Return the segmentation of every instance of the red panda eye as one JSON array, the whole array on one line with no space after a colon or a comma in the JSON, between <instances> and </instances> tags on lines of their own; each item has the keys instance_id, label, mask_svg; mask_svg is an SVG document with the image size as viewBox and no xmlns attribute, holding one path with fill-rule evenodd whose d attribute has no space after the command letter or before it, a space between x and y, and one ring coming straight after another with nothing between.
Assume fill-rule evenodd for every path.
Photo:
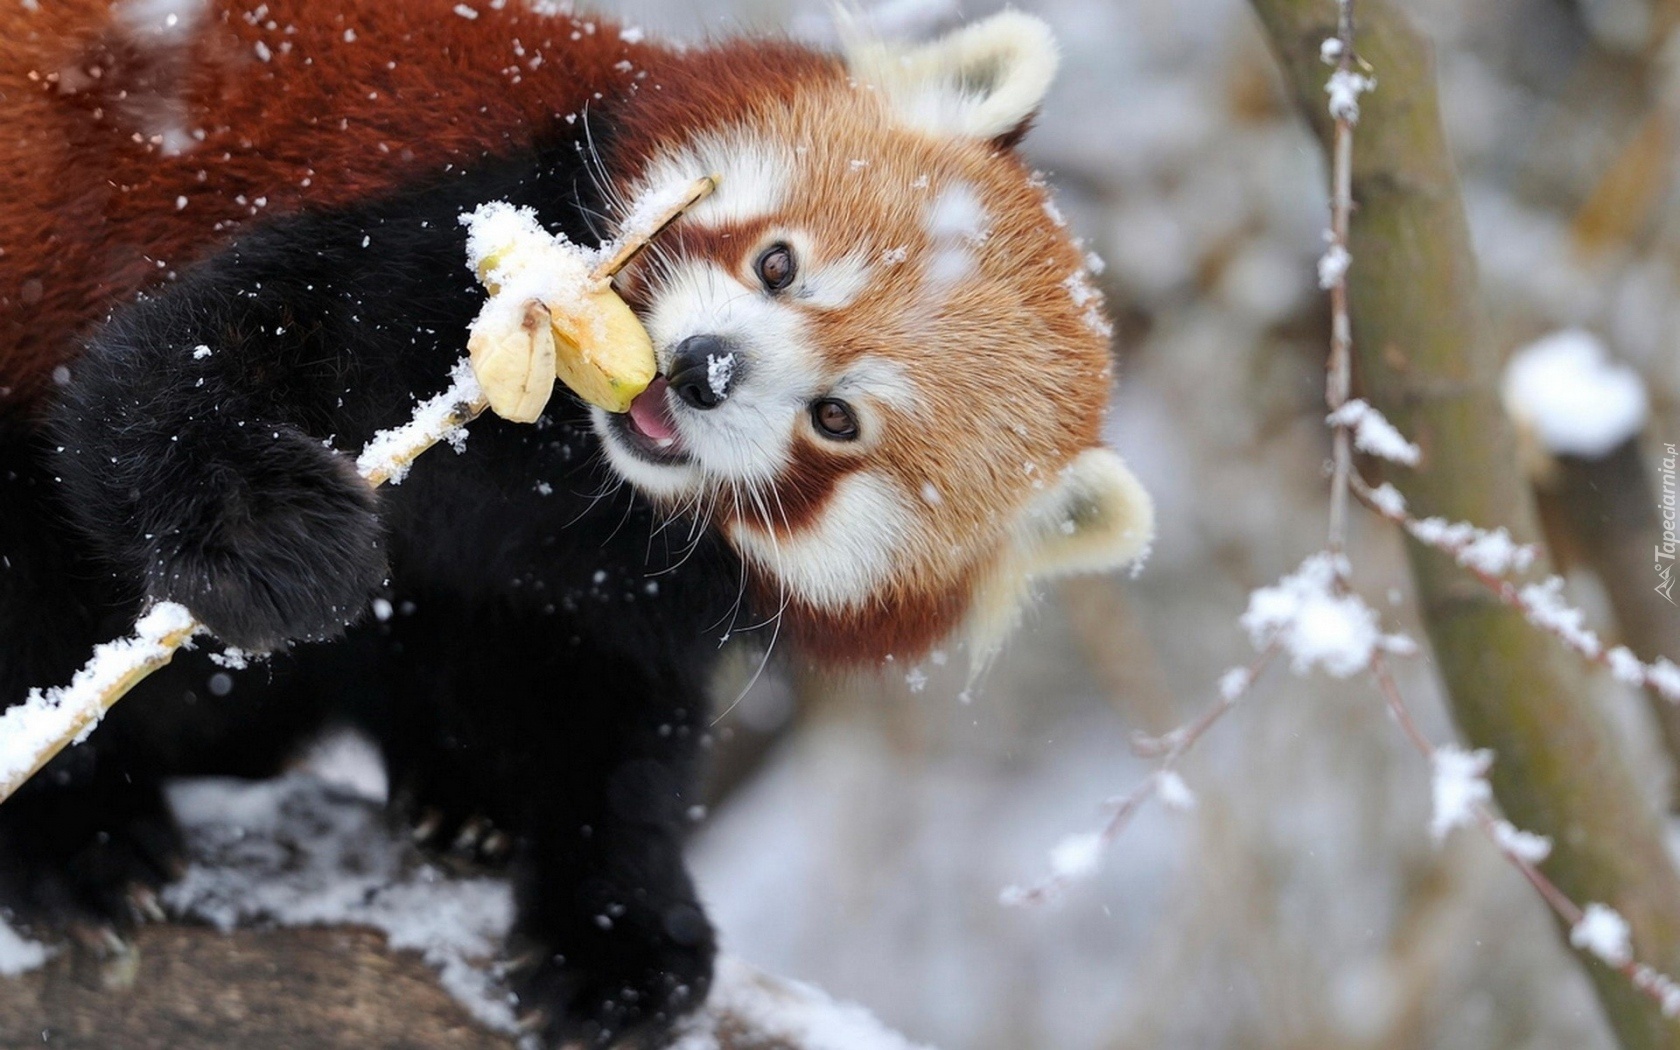
<instances>
[{"instance_id":1,"label":"red panda eye","mask_svg":"<svg viewBox=\"0 0 1680 1050\"><path fill-rule=\"evenodd\" d=\"M790 247L783 243L778 243L768 248L759 256L755 267L757 274L767 290L774 292L783 290L791 284L797 271Z\"/></svg>"},{"instance_id":2,"label":"red panda eye","mask_svg":"<svg viewBox=\"0 0 1680 1050\"><path fill-rule=\"evenodd\" d=\"M850 406L844 402L836 399L823 399L813 403L811 411L813 424L819 433L832 440L843 441L854 440L858 435L858 427Z\"/></svg>"}]
</instances>

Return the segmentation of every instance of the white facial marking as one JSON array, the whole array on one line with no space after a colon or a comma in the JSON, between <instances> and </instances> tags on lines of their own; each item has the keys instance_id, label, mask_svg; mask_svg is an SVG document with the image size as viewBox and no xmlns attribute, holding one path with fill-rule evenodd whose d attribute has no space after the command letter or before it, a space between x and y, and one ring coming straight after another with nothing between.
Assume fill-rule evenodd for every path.
<instances>
[{"instance_id":1,"label":"white facial marking","mask_svg":"<svg viewBox=\"0 0 1680 1050\"><path fill-rule=\"evenodd\" d=\"M720 132L697 137L673 151L657 155L627 198L634 201L672 185L683 185L706 174L720 177L716 190L685 212L685 220L703 225L723 225L760 219L776 214L784 204L788 189L795 181L794 150L747 132Z\"/></svg>"},{"instance_id":2,"label":"white facial marking","mask_svg":"<svg viewBox=\"0 0 1680 1050\"><path fill-rule=\"evenodd\" d=\"M794 297L800 302L823 310L837 310L848 306L868 287L872 274L867 254L853 252L815 268L802 281Z\"/></svg>"},{"instance_id":3,"label":"white facial marking","mask_svg":"<svg viewBox=\"0 0 1680 1050\"><path fill-rule=\"evenodd\" d=\"M810 603L826 607L854 607L874 598L894 569L902 544L918 527L910 507L893 483L864 470L846 476L837 484L813 525L792 536L781 534L772 537L754 527L738 523L731 527L731 538L743 555L787 585L789 591Z\"/></svg>"},{"instance_id":4,"label":"white facial marking","mask_svg":"<svg viewBox=\"0 0 1680 1050\"><path fill-rule=\"evenodd\" d=\"M877 357L866 357L853 364L833 386L833 393L840 398L853 401L874 400L891 406L901 411L920 414L924 406L919 389L908 370L900 363Z\"/></svg>"},{"instance_id":5,"label":"white facial marking","mask_svg":"<svg viewBox=\"0 0 1680 1050\"><path fill-rule=\"evenodd\" d=\"M780 475L788 461L794 419L802 413L820 366L809 350L810 338L798 308L746 285L731 272L708 260L680 262L653 287L646 324L664 372L677 345L692 335L715 335L730 343L732 357L708 363L708 380L721 379L721 369L728 368L729 398L704 412L679 403L673 405L675 424L686 449L707 476L750 486L766 487Z\"/></svg>"}]
</instances>

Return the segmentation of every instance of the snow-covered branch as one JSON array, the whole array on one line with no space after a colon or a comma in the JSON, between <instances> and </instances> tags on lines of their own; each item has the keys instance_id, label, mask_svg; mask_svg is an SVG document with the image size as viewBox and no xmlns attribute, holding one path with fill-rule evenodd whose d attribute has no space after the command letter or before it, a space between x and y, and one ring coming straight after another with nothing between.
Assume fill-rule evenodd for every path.
<instances>
[{"instance_id":1,"label":"snow-covered branch","mask_svg":"<svg viewBox=\"0 0 1680 1050\"><path fill-rule=\"evenodd\" d=\"M1647 663L1625 646L1606 646L1595 631L1585 625L1585 614L1563 599L1564 581L1555 575L1537 583L1521 584L1506 578L1533 565L1538 550L1531 545L1515 544L1504 529L1487 530L1462 522L1448 522L1439 518L1418 519L1409 515L1404 498L1390 484L1372 488L1355 477L1354 493L1373 511L1401 527L1419 541L1450 556L1499 600L1522 614L1526 620L1585 659L1606 668L1621 683L1651 689L1672 703L1680 703L1680 667L1663 656Z\"/></svg>"},{"instance_id":2,"label":"snow-covered branch","mask_svg":"<svg viewBox=\"0 0 1680 1050\"><path fill-rule=\"evenodd\" d=\"M1100 869L1105 851L1118 839L1144 804L1156 797L1171 809L1182 811L1195 807L1195 796L1176 769L1179 762L1249 691L1282 647L1275 641L1263 646L1253 663L1226 671L1217 682L1218 698L1197 717L1159 736L1133 736L1133 748L1140 756L1159 758L1157 768L1125 795L1112 798L1104 804L1111 814L1100 829L1067 835L1050 851L1049 872L1030 884L1005 887L999 901L1008 906L1048 903L1059 898L1073 885L1090 877Z\"/></svg>"}]
</instances>

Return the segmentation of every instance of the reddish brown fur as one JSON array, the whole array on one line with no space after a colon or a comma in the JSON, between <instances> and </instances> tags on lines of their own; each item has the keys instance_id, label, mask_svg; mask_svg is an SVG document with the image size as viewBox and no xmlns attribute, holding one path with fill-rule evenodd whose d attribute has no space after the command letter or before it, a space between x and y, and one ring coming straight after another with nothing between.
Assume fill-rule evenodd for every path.
<instances>
[{"instance_id":1,"label":"reddish brown fur","mask_svg":"<svg viewBox=\"0 0 1680 1050\"><path fill-rule=\"evenodd\" d=\"M743 91L777 87L812 61L799 49L739 45L686 58L655 46L622 41L615 26L598 20L534 14L511 2L499 11L481 2L472 21L453 13L453 0L272 0L258 24L245 16L259 4L212 0L193 31L166 45L119 22L106 0L52 0L36 12L8 3L0 20L0 182L7 190L0 202L0 412L36 399L54 368L74 354L74 337L111 306L211 250L251 219L359 199L492 153L516 150L565 116L582 113L594 92L618 94L645 88L651 112L699 114L706 106L737 107ZM184 127L204 130L204 139L176 157L145 136L147 111L174 97L185 103ZM258 42L270 49L269 62L257 57Z\"/></svg>"}]
</instances>

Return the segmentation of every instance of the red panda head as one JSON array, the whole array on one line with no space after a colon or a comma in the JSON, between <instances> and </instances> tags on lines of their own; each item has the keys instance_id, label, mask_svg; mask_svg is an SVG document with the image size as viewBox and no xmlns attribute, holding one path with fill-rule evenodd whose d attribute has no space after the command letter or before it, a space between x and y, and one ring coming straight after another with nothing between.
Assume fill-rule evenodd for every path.
<instances>
[{"instance_id":1,"label":"red panda head","mask_svg":"<svg viewBox=\"0 0 1680 1050\"><path fill-rule=\"evenodd\" d=\"M911 51L858 40L841 60L793 49L768 57L761 47L708 61L691 54L641 92L645 116L626 131L634 153L608 162L623 200L704 174L719 175L719 186L625 271L621 288L652 334L662 375L626 416L595 416L611 464L625 479L667 506L710 519L745 560L758 596L812 654L839 660L916 657L964 625L984 649L1002 637L1032 577L1111 568L1135 558L1151 539L1151 501L1098 433L1110 386L1109 331L1079 249L1064 230L1045 188L1012 149L1042 101L1057 60L1047 27L1028 16L1007 12Z\"/></svg>"}]
</instances>

